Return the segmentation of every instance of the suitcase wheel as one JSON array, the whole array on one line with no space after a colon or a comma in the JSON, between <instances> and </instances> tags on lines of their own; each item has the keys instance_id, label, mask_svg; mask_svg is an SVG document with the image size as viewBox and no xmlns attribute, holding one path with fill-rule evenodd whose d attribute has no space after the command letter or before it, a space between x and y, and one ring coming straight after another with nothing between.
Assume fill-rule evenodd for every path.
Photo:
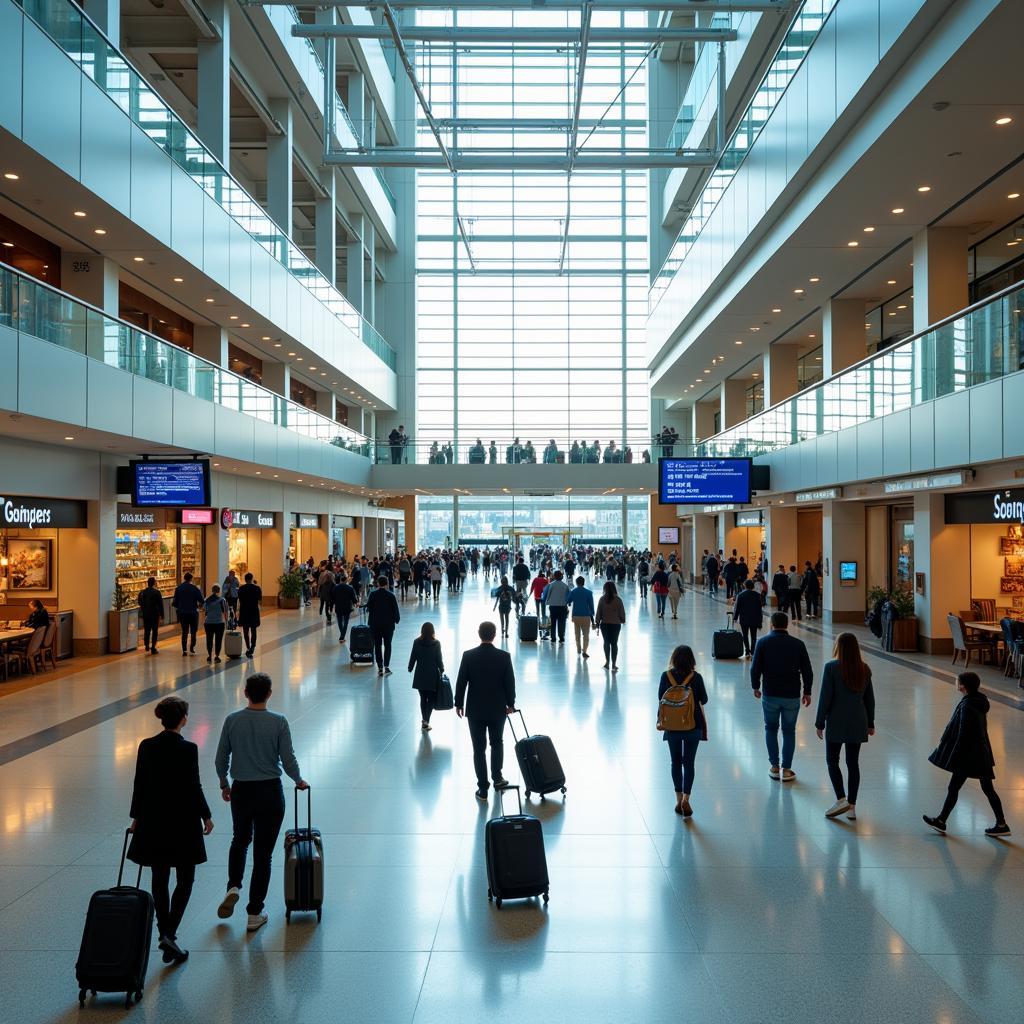
<instances>
[{"instance_id":1,"label":"suitcase wheel","mask_svg":"<svg viewBox=\"0 0 1024 1024\"><path fill-rule=\"evenodd\" d=\"M491 901L493 897L492 890L488 887L487 896L489 901Z\"/></svg>"},{"instance_id":2,"label":"suitcase wheel","mask_svg":"<svg viewBox=\"0 0 1024 1024\"><path fill-rule=\"evenodd\" d=\"M531 795L531 791L527 789L524 793L524 799L529 799Z\"/></svg>"},{"instance_id":3,"label":"suitcase wheel","mask_svg":"<svg viewBox=\"0 0 1024 1024\"><path fill-rule=\"evenodd\" d=\"M495 904L498 910L499 909L500 909L502 905L502 900L500 897L495 900Z\"/></svg>"},{"instance_id":4,"label":"suitcase wheel","mask_svg":"<svg viewBox=\"0 0 1024 1024\"><path fill-rule=\"evenodd\" d=\"M86 999L86 989L80 989L79 992L78 999L80 1007L84 1007Z\"/></svg>"},{"instance_id":5,"label":"suitcase wheel","mask_svg":"<svg viewBox=\"0 0 1024 1024\"><path fill-rule=\"evenodd\" d=\"M543 894L543 902L545 905L548 904L549 900L549 894L546 890Z\"/></svg>"},{"instance_id":6,"label":"suitcase wheel","mask_svg":"<svg viewBox=\"0 0 1024 1024\"><path fill-rule=\"evenodd\" d=\"M562 786L564 787L561 787L561 793L565 798L566 794L566 787Z\"/></svg>"}]
</instances>

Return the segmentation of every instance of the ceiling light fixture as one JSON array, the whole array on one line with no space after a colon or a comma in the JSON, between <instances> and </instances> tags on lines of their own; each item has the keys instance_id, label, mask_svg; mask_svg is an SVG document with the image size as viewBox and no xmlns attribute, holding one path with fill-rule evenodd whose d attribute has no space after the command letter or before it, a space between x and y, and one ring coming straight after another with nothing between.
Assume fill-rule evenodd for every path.
<instances>
[{"instance_id":1,"label":"ceiling light fixture","mask_svg":"<svg viewBox=\"0 0 1024 1024\"><path fill-rule=\"evenodd\" d=\"M267 341L271 340L270 336L262 336L261 339L263 341Z\"/></svg>"},{"instance_id":2,"label":"ceiling light fixture","mask_svg":"<svg viewBox=\"0 0 1024 1024\"><path fill-rule=\"evenodd\" d=\"M174 277L173 279L174 283L183 283L183 278L179 277Z\"/></svg>"},{"instance_id":3,"label":"ceiling light fixture","mask_svg":"<svg viewBox=\"0 0 1024 1024\"><path fill-rule=\"evenodd\" d=\"M875 231L875 227L873 226L867 226L862 230L866 233L871 233Z\"/></svg>"},{"instance_id":4,"label":"ceiling light fixture","mask_svg":"<svg viewBox=\"0 0 1024 1024\"><path fill-rule=\"evenodd\" d=\"M8 180L15 181L19 180L19 175L14 172L4 172L4 178Z\"/></svg>"},{"instance_id":5,"label":"ceiling light fixture","mask_svg":"<svg viewBox=\"0 0 1024 1024\"><path fill-rule=\"evenodd\" d=\"M144 257L138 256L134 257L133 258L133 262L139 263L144 262Z\"/></svg>"},{"instance_id":6,"label":"ceiling light fixture","mask_svg":"<svg viewBox=\"0 0 1024 1024\"><path fill-rule=\"evenodd\" d=\"M895 215L899 215L905 212L903 207L896 207L891 210L891 213Z\"/></svg>"},{"instance_id":7,"label":"ceiling light fixture","mask_svg":"<svg viewBox=\"0 0 1024 1024\"><path fill-rule=\"evenodd\" d=\"M931 191L931 186L926 185L922 185L917 188L918 193L926 193Z\"/></svg>"},{"instance_id":8,"label":"ceiling light fixture","mask_svg":"<svg viewBox=\"0 0 1024 1024\"><path fill-rule=\"evenodd\" d=\"M97 235L104 235L107 233L105 229L99 228L98 228L93 231Z\"/></svg>"},{"instance_id":9,"label":"ceiling light fixture","mask_svg":"<svg viewBox=\"0 0 1024 1024\"><path fill-rule=\"evenodd\" d=\"M804 289L800 288L795 288L794 290L794 294L799 295L805 294L804 293Z\"/></svg>"},{"instance_id":10,"label":"ceiling light fixture","mask_svg":"<svg viewBox=\"0 0 1024 1024\"><path fill-rule=\"evenodd\" d=\"M743 344L742 340L735 340L734 343L736 346L740 346Z\"/></svg>"},{"instance_id":11,"label":"ceiling light fixture","mask_svg":"<svg viewBox=\"0 0 1024 1024\"><path fill-rule=\"evenodd\" d=\"M1001 116L994 121L997 126L1003 126L1012 123L1013 118L1009 116Z\"/></svg>"},{"instance_id":12,"label":"ceiling light fixture","mask_svg":"<svg viewBox=\"0 0 1024 1024\"><path fill-rule=\"evenodd\" d=\"M65 441L72 441L75 439L74 436L69 435L65 435L64 438Z\"/></svg>"},{"instance_id":13,"label":"ceiling light fixture","mask_svg":"<svg viewBox=\"0 0 1024 1024\"><path fill-rule=\"evenodd\" d=\"M229 315L229 319L234 321L239 319L239 315Z\"/></svg>"},{"instance_id":14,"label":"ceiling light fixture","mask_svg":"<svg viewBox=\"0 0 1024 1024\"><path fill-rule=\"evenodd\" d=\"M907 306L906 304L902 304L897 306L898 311L899 310L904 310L908 307Z\"/></svg>"},{"instance_id":15,"label":"ceiling light fixture","mask_svg":"<svg viewBox=\"0 0 1024 1024\"><path fill-rule=\"evenodd\" d=\"M896 285L896 282L897 283L895 279L891 279L887 280L887 285Z\"/></svg>"},{"instance_id":16,"label":"ceiling light fixture","mask_svg":"<svg viewBox=\"0 0 1024 1024\"><path fill-rule=\"evenodd\" d=\"M204 300L207 304L211 304L215 302L215 298L207 298Z\"/></svg>"},{"instance_id":17,"label":"ceiling light fixture","mask_svg":"<svg viewBox=\"0 0 1024 1024\"><path fill-rule=\"evenodd\" d=\"M859 242L855 240L847 241L847 247L851 247L851 248L859 246Z\"/></svg>"},{"instance_id":18,"label":"ceiling light fixture","mask_svg":"<svg viewBox=\"0 0 1024 1024\"><path fill-rule=\"evenodd\" d=\"M279 341L278 343L274 343L274 348L280 348L283 346L282 345Z\"/></svg>"},{"instance_id":19,"label":"ceiling light fixture","mask_svg":"<svg viewBox=\"0 0 1024 1024\"><path fill-rule=\"evenodd\" d=\"M771 311L776 314L780 313L782 312L781 308L777 307L773 307Z\"/></svg>"},{"instance_id":20,"label":"ceiling light fixture","mask_svg":"<svg viewBox=\"0 0 1024 1024\"><path fill-rule=\"evenodd\" d=\"M76 210L72 212L74 216L80 218L85 218L87 215L85 211Z\"/></svg>"},{"instance_id":21,"label":"ceiling light fixture","mask_svg":"<svg viewBox=\"0 0 1024 1024\"><path fill-rule=\"evenodd\" d=\"M814 277L810 277L809 280L810 283L818 283L820 282L820 278L816 276Z\"/></svg>"},{"instance_id":22,"label":"ceiling light fixture","mask_svg":"<svg viewBox=\"0 0 1024 1024\"><path fill-rule=\"evenodd\" d=\"M1020 198L1020 193L1016 192L1013 192L1007 195L1008 199L1012 200Z\"/></svg>"},{"instance_id":23,"label":"ceiling light fixture","mask_svg":"<svg viewBox=\"0 0 1024 1024\"><path fill-rule=\"evenodd\" d=\"M248 328L252 326L248 323L241 323L240 326L242 328Z\"/></svg>"}]
</instances>

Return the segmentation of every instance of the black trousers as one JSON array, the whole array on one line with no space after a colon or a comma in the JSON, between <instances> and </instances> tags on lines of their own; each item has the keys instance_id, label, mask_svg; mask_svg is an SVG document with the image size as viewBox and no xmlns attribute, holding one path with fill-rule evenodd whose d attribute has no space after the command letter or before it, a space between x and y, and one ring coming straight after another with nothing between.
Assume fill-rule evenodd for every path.
<instances>
[{"instance_id":1,"label":"black trousers","mask_svg":"<svg viewBox=\"0 0 1024 1024\"><path fill-rule=\"evenodd\" d=\"M243 636L243 640L247 651L254 651L257 641L258 625L242 624L241 628Z\"/></svg>"},{"instance_id":2,"label":"black trousers","mask_svg":"<svg viewBox=\"0 0 1024 1024\"><path fill-rule=\"evenodd\" d=\"M505 726L505 716L498 720L491 720L467 718L473 747L474 764L479 789L487 790L489 784L487 770L487 752L488 738L490 745L490 758L491 778L495 780L501 778L503 763L503 734Z\"/></svg>"},{"instance_id":3,"label":"black trousers","mask_svg":"<svg viewBox=\"0 0 1024 1024\"><path fill-rule=\"evenodd\" d=\"M745 652L749 654L753 652L757 639L758 628L753 626L741 625L740 627L743 638Z\"/></svg>"},{"instance_id":4,"label":"black trousers","mask_svg":"<svg viewBox=\"0 0 1024 1024\"><path fill-rule=\"evenodd\" d=\"M389 667L392 650L392 640L394 632L394 626L390 630L384 631L372 630L375 660L379 669Z\"/></svg>"},{"instance_id":5,"label":"black trousers","mask_svg":"<svg viewBox=\"0 0 1024 1024\"><path fill-rule=\"evenodd\" d=\"M601 623L600 630L603 640L604 653L606 662L610 660L613 665L617 664L618 646L618 641L622 626L621 624Z\"/></svg>"},{"instance_id":6,"label":"black trousers","mask_svg":"<svg viewBox=\"0 0 1024 1024\"><path fill-rule=\"evenodd\" d=\"M432 592L433 599L436 601L439 597L441 581L437 580L431 580Z\"/></svg>"},{"instance_id":7,"label":"black trousers","mask_svg":"<svg viewBox=\"0 0 1024 1024\"><path fill-rule=\"evenodd\" d=\"M797 589L790 589L788 592L788 609L789 613L793 619L799 621L801 618L801 591Z\"/></svg>"},{"instance_id":8,"label":"black trousers","mask_svg":"<svg viewBox=\"0 0 1024 1024\"><path fill-rule=\"evenodd\" d=\"M947 796L939 816L942 821L946 821L957 801L960 790L969 776L953 772L948 788ZM994 788L992 779L980 779L979 783L983 792L987 797L996 819L996 823L1003 823L1005 819L1000 798Z\"/></svg>"},{"instance_id":9,"label":"black trousers","mask_svg":"<svg viewBox=\"0 0 1024 1024\"><path fill-rule=\"evenodd\" d=\"M341 641L346 639L351 612L352 611L344 612L337 610L337 622Z\"/></svg>"},{"instance_id":10,"label":"black trousers","mask_svg":"<svg viewBox=\"0 0 1024 1024\"><path fill-rule=\"evenodd\" d=\"M845 744L826 741L826 764L837 800L848 799L851 804L855 804L857 799L860 781L859 756L861 743L846 743L846 760L848 780L848 788L844 792L844 782L842 772L839 766L840 751Z\"/></svg>"},{"instance_id":11,"label":"black trousers","mask_svg":"<svg viewBox=\"0 0 1024 1024\"><path fill-rule=\"evenodd\" d=\"M144 646L147 651L151 648L155 649L157 644L159 625L160 620L143 618Z\"/></svg>"},{"instance_id":12,"label":"black trousers","mask_svg":"<svg viewBox=\"0 0 1024 1024\"><path fill-rule=\"evenodd\" d=\"M820 613L820 593L805 593L805 597L808 615L817 617Z\"/></svg>"},{"instance_id":13,"label":"black trousers","mask_svg":"<svg viewBox=\"0 0 1024 1024\"><path fill-rule=\"evenodd\" d=\"M333 603L330 597L321 597L320 600L319 614L324 615L326 610L326 621L330 625L333 608Z\"/></svg>"},{"instance_id":14,"label":"black trousers","mask_svg":"<svg viewBox=\"0 0 1024 1024\"><path fill-rule=\"evenodd\" d=\"M231 808L233 831L228 860L228 888L241 888L249 845L253 846L253 861L247 914L259 914L263 909L270 881L272 854L278 840L285 812L284 792L280 779L255 781L234 781L231 790Z\"/></svg>"},{"instance_id":15,"label":"black trousers","mask_svg":"<svg viewBox=\"0 0 1024 1024\"><path fill-rule=\"evenodd\" d=\"M176 877L173 895L169 891L171 865L152 865L152 891L159 936L163 938L174 939L190 898L195 878L195 864L173 865Z\"/></svg>"},{"instance_id":16,"label":"black trousers","mask_svg":"<svg viewBox=\"0 0 1024 1024\"><path fill-rule=\"evenodd\" d=\"M568 612L568 607L564 605L555 606L549 605L548 610L551 626L551 631L550 638L553 643L556 639L556 634L559 642L564 642Z\"/></svg>"},{"instance_id":17,"label":"black trousers","mask_svg":"<svg viewBox=\"0 0 1024 1024\"><path fill-rule=\"evenodd\" d=\"M420 700L421 720L429 723L431 715L435 707L436 691L429 691L419 690Z\"/></svg>"},{"instance_id":18,"label":"black trousers","mask_svg":"<svg viewBox=\"0 0 1024 1024\"><path fill-rule=\"evenodd\" d=\"M225 627L225 623L205 623L206 645L208 656L220 656Z\"/></svg>"},{"instance_id":19,"label":"black trousers","mask_svg":"<svg viewBox=\"0 0 1024 1024\"><path fill-rule=\"evenodd\" d=\"M190 650L195 651L199 618L198 613L186 614L179 613L178 617L181 630L181 641L182 651Z\"/></svg>"}]
</instances>

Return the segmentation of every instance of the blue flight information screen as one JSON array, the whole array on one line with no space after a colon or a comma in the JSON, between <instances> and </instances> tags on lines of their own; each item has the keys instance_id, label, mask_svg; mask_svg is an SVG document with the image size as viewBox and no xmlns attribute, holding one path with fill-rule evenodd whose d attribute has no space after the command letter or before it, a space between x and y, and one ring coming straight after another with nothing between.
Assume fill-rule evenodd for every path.
<instances>
[{"instance_id":1,"label":"blue flight information screen","mask_svg":"<svg viewBox=\"0 0 1024 1024\"><path fill-rule=\"evenodd\" d=\"M705 458L660 458L659 463L659 500L661 504L748 503L751 498L751 460L747 458L725 458L721 459Z\"/></svg>"},{"instance_id":2,"label":"blue flight information screen","mask_svg":"<svg viewBox=\"0 0 1024 1024\"><path fill-rule=\"evenodd\" d=\"M137 507L160 507L205 506L209 504L210 482L209 462L205 460L181 462L168 462L148 460L133 462L133 504Z\"/></svg>"}]
</instances>

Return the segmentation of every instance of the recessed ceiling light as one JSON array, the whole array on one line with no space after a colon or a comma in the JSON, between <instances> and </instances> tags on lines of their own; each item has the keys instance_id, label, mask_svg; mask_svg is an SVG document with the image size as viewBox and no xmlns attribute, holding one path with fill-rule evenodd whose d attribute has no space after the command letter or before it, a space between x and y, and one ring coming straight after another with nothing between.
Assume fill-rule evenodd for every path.
<instances>
[{"instance_id":1,"label":"recessed ceiling light","mask_svg":"<svg viewBox=\"0 0 1024 1024\"><path fill-rule=\"evenodd\" d=\"M820 282L820 278L815 276L816 277L810 277L809 280L810 283L818 283Z\"/></svg>"},{"instance_id":2,"label":"recessed ceiling light","mask_svg":"<svg viewBox=\"0 0 1024 1024\"><path fill-rule=\"evenodd\" d=\"M752 372L752 376L756 378L757 377L759 377L759 373L758 372L754 372L753 374Z\"/></svg>"},{"instance_id":3,"label":"recessed ceiling light","mask_svg":"<svg viewBox=\"0 0 1024 1024\"><path fill-rule=\"evenodd\" d=\"M3 247L9 248L13 248L14 247L14 243L7 241L2 242Z\"/></svg>"},{"instance_id":4,"label":"recessed ceiling light","mask_svg":"<svg viewBox=\"0 0 1024 1024\"><path fill-rule=\"evenodd\" d=\"M93 230L96 235L104 235L107 233L105 229L99 228Z\"/></svg>"},{"instance_id":5,"label":"recessed ceiling light","mask_svg":"<svg viewBox=\"0 0 1024 1024\"><path fill-rule=\"evenodd\" d=\"M917 188L918 193L926 193L931 190L931 186L926 185L922 185Z\"/></svg>"},{"instance_id":6,"label":"recessed ceiling light","mask_svg":"<svg viewBox=\"0 0 1024 1024\"><path fill-rule=\"evenodd\" d=\"M906 304L901 304L897 306L898 311L899 310L904 310L908 307L907 306Z\"/></svg>"},{"instance_id":7,"label":"recessed ceiling light","mask_svg":"<svg viewBox=\"0 0 1024 1024\"><path fill-rule=\"evenodd\" d=\"M204 301L209 304L211 304L215 302L214 298L207 297Z\"/></svg>"},{"instance_id":8,"label":"recessed ceiling light","mask_svg":"<svg viewBox=\"0 0 1024 1024\"><path fill-rule=\"evenodd\" d=\"M813 339L817 336L813 333L808 334L808 338Z\"/></svg>"},{"instance_id":9,"label":"recessed ceiling light","mask_svg":"<svg viewBox=\"0 0 1024 1024\"><path fill-rule=\"evenodd\" d=\"M15 181L19 180L19 175L14 172L4 172L4 178L8 180Z\"/></svg>"},{"instance_id":10,"label":"recessed ceiling light","mask_svg":"<svg viewBox=\"0 0 1024 1024\"><path fill-rule=\"evenodd\" d=\"M297 354L294 352L289 351L288 354L291 357L293 357Z\"/></svg>"},{"instance_id":11,"label":"recessed ceiling light","mask_svg":"<svg viewBox=\"0 0 1024 1024\"><path fill-rule=\"evenodd\" d=\"M904 208L898 207L891 210L892 214L897 215L904 213Z\"/></svg>"},{"instance_id":12,"label":"recessed ceiling light","mask_svg":"<svg viewBox=\"0 0 1024 1024\"><path fill-rule=\"evenodd\" d=\"M65 441L72 441L75 439L74 436L69 435L65 435L64 438Z\"/></svg>"},{"instance_id":13,"label":"recessed ceiling light","mask_svg":"<svg viewBox=\"0 0 1024 1024\"><path fill-rule=\"evenodd\" d=\"M244 322L240 324L240 327L245 328L249 328L251 325L248 323L244 323Z\"/></svg>"},{"instance_id":14,"label":"recessed ceiling light","mask_svg":"<svg viewBox=\"0 0 1024 1024\"><path fill-rule=\"evenodd\" d=\"M995 122L996 125L1001 126L1006 125L1012 123L1013 118L1009 116L1003 116L996 119Z\"/></svg>"},{"instance_id":15,"label":"recessed ceiling light","mask_svg":"<svg viewBox=\"0 0 1024 1024\"><path fill-rule=\"evenodd\" d=\"M311 371L316 371L318 367L311 365L307 368Z\"/></svg>"},{"instance_id":16,"label":"recessed ceiling light","mask_svg":"<svg viewBox=\"0 0 1024 1024\"><path fill-rule=\"evenodd\" d=\"M865 233L871 233L875 231L875 227L873 226L867 226L863 229Z\"/></svg>"},{"instance_id":17,"label":"recessed ceiling light","mask_svg":"<svg viewBox=\"0 0 1024 1024\"><path fill-rule=\"evenodd\" d=\"M326 376L326 371L321 371L320 374L322 376Z\"/></svg>"},{"instance_id":18,"label":"recessed ceiling light","mask_svg":"<svg viewBox=\"0 0 1024 1024\"><path fill-rule=\"evenodd\" d=\"M173 280L174 283L183 283L183 278L179 277L174 277Z\"/></svg>"},{"instance_id":19,"label":"recessed ceiling light","mask_svg":"<svg viewBox=\"0 0 1024 1024\"><path fill-rule=\"evenodd\" d=\"M710 374L711 370L710 369L706 369L702 372L704 372L704 374Z\"/></svg>"},{"instance_id":20,"label":"recessed ceiling light","mask_svg":"<svg viewBox=\"0 0 1024 1024\"><path fill-rule=\"evenodd\" d=\"M896 313L892 311L889 311L887 315L891 317L895 317L896 315Z\"/></svg>"},{"instance_id":21,"label":"recessed ceiling light","mask_svg":"<svg viewBox=\"0 0 1024 1024\"><path fill-rule=\"evenodd\" d=\"M771 312L777 314L782 312L781 308L777 307L773 308L772 308Z\"/></svg>"},{"instance_id":22,"label":"recessed ceiling light","mask_svg":"<svg viewBox=\"0 0 1024 1024\"><path fill-rule=\"evenodd\" d=\"M255 475L261 475L261 472L263 471L257 471L256 470Z\"/></svg>"},{"instance_id":23,"label":"recessed ceiling light","mask_svg":"<svg viewBox=\"0 0 1024 1024\"><path fill-rule=\"evenodd\" d=\"M274 343L274 345L273 347L277 348L281 348L283 344L279 343Z\"/></svg>"},{"instance_id":24,"label":"recessed ceiling light","mask_svg":"<svg viewBox=\"0 0 1024 1024\"><path fill-rule=\"evenodd\" d=\"M134 257L133 258L133 262L139 263L144 262L144 257L138 256Z\"/></svg>"},{"instance_id":25,"label":"recessed ceiling light","mask_svg":"<svg viewBox=\"0 0 1024 1024\"><path fill-rule=\"evenodd\" d=\"M83 218L87 216L86 212L77 210L72 213L76 217Z\"/></svg>"},{"instance_id":26,"label":"recessed ceiling light","mask_svg":"<svg viewBox=\"0 0 1024 1024\"><path fill-rule=\"evenodd\" d=\"M800 288L795 288L793 293L799 295L804 294L804 289Z\"/></svg>"},{"instance_id":27,"label":"recessed ceiling light","mask_svg":"<svg viewBox=\"0 0 1024 1024\"><path fill-rule=\"evenodd\" d=\"M1009 241L1005 244L1010 247L1016 246L1020 243L1019 242L1018 240L1012 240L1014 241Z\"/></svg>"},{"instance_id":28,"label":"recessed ceiling light","mask_svg":"<svg viewBox=\"0 0 1024 1024\"><path fill-rule=\"evenodd\" d=\"M1020 198L1020 193L1016 192L1013 192L1009 194L1008 193L1007 198L1012 200L1015 199Z\"/></svg>"},{"instance_id":29,"label":"recessed ceiling light","mask_svg":"<svg viewBox=\"0 0 1024 1024\"><path fill-rule=\"evenodd\" d=\"M822 356L816 356L815 359L817 361L822 361Z\"/></svg>"},{"instance_id":30,"label":"recessed ceiling light","mask_svg":"<svg viewBox=\"0 0 1024 1024\"><path fill-rule=\"evenodd\" d=\"M760 331L761 328L758 326L753 326L749 328L751 332L756 332Z\"/></svg>"},{"instance_id":31,"label":"recessed ceiling light","mask_svg":"<svg viewBox=\"0 0 1024 1024\"><path fill-rule=\"evenodd\" d=\"M220 465L219 463L215 462L213 464L214 467L219 467Z\"/></svg>"},{"instance_id":32,"label":"recessed ceiling light","mask_svg":"<svg viewBox=\"0 0 1024 1024\"><path fill-rule=\"evenodd\" d=\"M857 247L859 246L859 242L855 240L852 240L847 242L847 247Z\"/></svg>"},{"instance_id":33,"label":"recessed ceiling light","mask_svg":"<svg viewBox=\"0 0 1024 1024\"><path fill-rule=\"evenodd\" d=\"M735 340L734 344L738 346L740 346L744 343L740 340Z\"/></svg>"},{"instance_id":34,"label":"recessed ceiling light","mask_svg":"<svg viewBox=\"0 0 1024 1024\"><path fill-rule=\"evenodd\" d=\"M279 477L279 475L277 474L273 474L273 475L275 479Z\"/></svg>"},{"instance_id":35,"label":"recessed ceiling light","mask_svg":"<svg viewBox=\"0 0 1024 1024\"><path fill-rule=\"evenodd\" d=\"M887 285L896 285L896 282L897 283L895 279L891 279L887 280Z\"/></svg>"},{"instance_id":36,"label":"recessed ceiling light","mask_svg":"<svg viewBox=\"0 0 1024 1024\"><path fill-rule=\"evenodd\" d=\"M267 341L271 340L270 337L271 336L262 336L260 340Z\"/></svg>"}]
</instances>

